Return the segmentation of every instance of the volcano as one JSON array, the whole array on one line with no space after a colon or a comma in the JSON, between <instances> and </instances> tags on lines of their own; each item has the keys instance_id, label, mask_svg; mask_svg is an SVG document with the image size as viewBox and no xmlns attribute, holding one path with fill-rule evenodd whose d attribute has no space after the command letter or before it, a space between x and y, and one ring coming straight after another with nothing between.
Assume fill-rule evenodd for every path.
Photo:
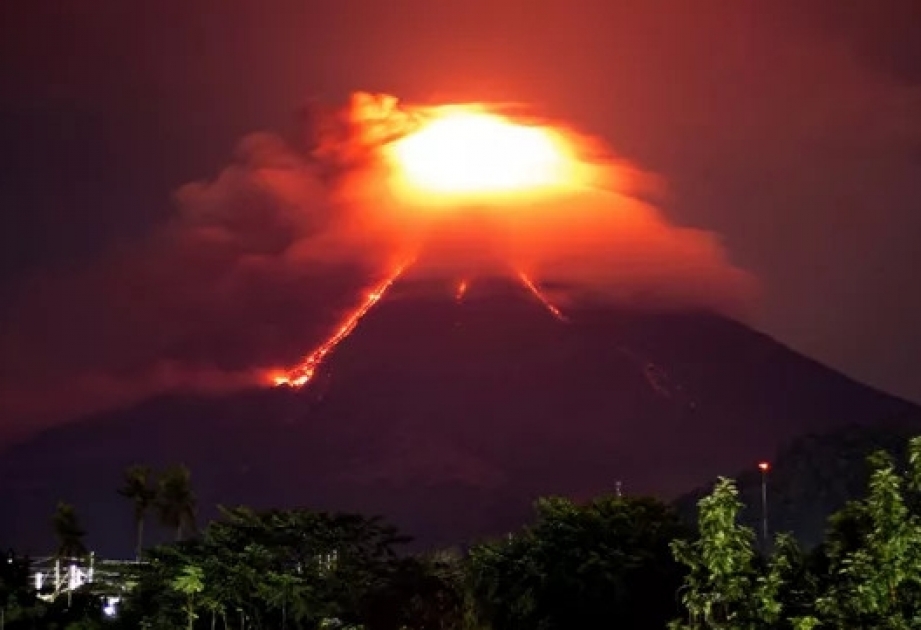
<instances>
[{"instance_id":1,"label":"volcano","mask_svg":"<svg viewBox=\"0 0 921 630\"><path fill-rule=\"evenodd\" d=\"M90 547L105 555L127 555L133 547L132 507L116 493L124 467L138 462L156 467L183 462L191 468L203 520L214 515L216 504L349 510L385 515L424 546L459 544L510 531L527 520L535 497L556 494L580 499L615 491L671 498L723 475L751 467L797 436L852 425L875 425L890 420L918 422L919 410L911 404L852 381L732 319L704 311L662 311L590 302L556 306L536 286L514 278L435 280L402 276L318 367L307 386L254 389L218 397L174 394L79 420L45 432L8 450L0 459L0 540L37 554L51 549L50 516L58 499L74 502L85 523Z\"/></svg>"}]
</instances>

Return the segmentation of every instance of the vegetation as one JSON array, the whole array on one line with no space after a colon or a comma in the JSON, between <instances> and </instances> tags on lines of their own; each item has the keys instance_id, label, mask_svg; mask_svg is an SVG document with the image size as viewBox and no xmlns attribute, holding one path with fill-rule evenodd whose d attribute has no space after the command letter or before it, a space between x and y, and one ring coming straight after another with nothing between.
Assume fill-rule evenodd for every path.
<instances>
[{"instance_id":1,"label":"vegetation","mask_svg":"<svg viewBox=\"0 0 921 630\"><path fill-rule=\"evenodd\" d=\"M537 523L506 540L485 544L473 549L468 562L469 584L483 622L497 630L576 628L599 625L615 628L661 628L677 614L675 594L681 583L683 572L670 553L669 546L674 539L683 539L688 535L672 509L653 499L605 497L582 506L565 499L555 498L537 501Z\"/></svg>"},{"instance_id":2,"label":"vegetation","mask_svg":"<svg viewBox=\"0 0 921 630\"><path fill-rule=\"evenodd\" d=\"M125 471L123 487L118 491L120 495L132 501L134 508L134 517L137 533L136 559L140 561L144 545L144 528L147 515L150 509L157 503L157 491L151 482L151 472L148 467L140 466L132 466Z\"/></svg>"},{"instance_id":3,"label":"vegetation","mask_svg":"<svg viewBox=\"0 0 921 630\"><path fill-rule=\"evenodd\" d=\"M195 516L196 506L196 500L192 489L189 469L183 466L175 466L168 469L161 475L155 499L161 522L164 526L174 529L177 541L181 541L186 533L193 532L196 526Z\"/></svg>"},{"instance_id":4,"label":"vegetation","mask_svg":"<svg viewBox=\"0 0 921 630\"><path fill-rule=\"evenodd\" d=\"M132 502L140 549L145 514L156 507L164 525L175 531L177 541L146 550L143 562L126 565L116 587L98 580L71 593L35 592L29 578L29 561L9 553L0 567L0 602L5 628L103 628L284 630L346 628L373 630L557 630L586 627L636 629L711 630L907 629L921 627L921 438L911 440L902 459L879 452L868 458L869 478L865 497L848 504L829 521L824 542L807 552L789 535L777 535L767 556L760 554L754 531L742 520L743 502L735 482L722 478L700 502L696 532L684 527L674 509L648 497L602 497L583 505L561 498L539 499L532 524L461 554L449 550L421 556L404 553L407 538L380 518L300 509L257 511L244 507L222 509L220 518L198 531L194 529L195 500L186 468L169 469L155 484L147 468L129 468L121 494ZM84 534L72 505L61 503L52 519L61 557L85 555ZM118 617L104 615L101 597L114 593L123 596Z\"/></svg>"},{"instance_id":5,"label":"vegetation","mask_svg":"<svg viewBox=\"0 0 921 630\"><path fill-rule=\"evenodd\" d=\"M81 558L87 555L88 551L84 543L86 533L80 524L74 506L64 502L59 502L55 513L52 519L52 525L57 542L56 557L61 558Z\"/></svg>"}]
</instances>

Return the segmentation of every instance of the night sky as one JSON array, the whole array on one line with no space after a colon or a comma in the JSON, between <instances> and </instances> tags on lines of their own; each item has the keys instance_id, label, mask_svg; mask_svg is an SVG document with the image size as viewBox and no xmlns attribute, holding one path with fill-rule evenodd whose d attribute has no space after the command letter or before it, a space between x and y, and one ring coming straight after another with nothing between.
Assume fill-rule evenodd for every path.
<instances>
[{"instance_id":1,"label":"night sky","mask_svg":"<svg viewBox=\"0 0 921 630\"><path fill-rule=\"evenodd\" d=\"M246 308L221 313L207 326L184 317L195 301L118 293L118 308L132 323L117 334L94 337L86 303L112 301L102 284L80 284L87 273L125 287L112 254L146 248L176 213L177 189L189 182L214 178L229 164L242 137L264 130L297 140L304 105L317 100L337 104L355 90L381 91L425 103L467 100L527 103L605 141L628 160L662 176L669 186L662 206L669 221L718 233L733 263L753 273L762 287L753 325L795 348L867 383L921 402L921 295L915 277L921 263L921 4L915 0L773 2L618 0L315 1L163 0L7 1L0 4L0 355L0 391L81 371L132 371L143 359L118 355L109 345L140 345L159 329L178 331L173 339L200 339L202 348L149 346L144 357L163 350L174 360L220 352L227 364L246 362L229 349L236 334L276 311L296 312L298 317L273 316L277 327L264 344L302 354L315 331L302 315L329 304L332 288L314 277L295 308L285 302L298 278L256 288ZM45 319L71 341L38 345L25 360L16 335L24 321L39 327ZM18 432L36 422L23 400L0 402L0 422ZM136 315L149 302L158 304L155 316ZM184 329L196 324L208 329L205 336ZM77 396L63 383L59 396Z\"/></svg>"}]
</instances>

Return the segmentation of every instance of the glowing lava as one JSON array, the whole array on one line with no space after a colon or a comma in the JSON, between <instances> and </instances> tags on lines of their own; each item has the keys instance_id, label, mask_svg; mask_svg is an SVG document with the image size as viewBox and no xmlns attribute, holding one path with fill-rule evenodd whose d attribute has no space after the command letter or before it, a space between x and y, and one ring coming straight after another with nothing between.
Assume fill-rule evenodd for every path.
<instances>
[{"instance_id":1,"label":"glowing lava","mask_svg":"<svg viewBox=\"0 0 921 630\"><path fill-rule=\"evenodd\" d=\"M271 378L272 383L276 386L302 387L310 382L315 375L318 368L326 357L354 330L358 323L383 297L387 291L406 269L409 263L404 263L396 268L391 274L368 292L364 301L354 310L349 314L332 335L310 354L297 366L281 373L272 373Z\"/></svg>"},{"instance_id":2,"label":"glowing lava","mask_svg":"<svg viewBox=\"0 0 921 630\"><path fill-rule=\"evenodd\" d=\"M562 135L549 128L512 121L500 115L472 107L455 106L436 110L418 129L390 145L389 151L410 187L426 193L448 195L490 195L544 189L571 183L576 159Z\"/></svg>"},{"instance_id":3,"label":"glowing lava","mask_svg":"<svg viewBox=\"0 0 921 630\"><path fill-rule=\"evenodd\" d=\"M561 310L552 303L540 290L525 272L519 272L518 276L522 283L543 305L555 318L566 323L569 319L563 314Z\"/></svg>"},{"instance_id":4,"label":"glowing lava","mask_svg":"<svg viewBox=\"0 0 921 630\"><path fill-rule=\"evenodd\" d=\"M461 280L458 285L455 294L455 298L458 302L462 301L467 291L468 287L468 282L465 280Z\"/></svg>"}]
</instances>

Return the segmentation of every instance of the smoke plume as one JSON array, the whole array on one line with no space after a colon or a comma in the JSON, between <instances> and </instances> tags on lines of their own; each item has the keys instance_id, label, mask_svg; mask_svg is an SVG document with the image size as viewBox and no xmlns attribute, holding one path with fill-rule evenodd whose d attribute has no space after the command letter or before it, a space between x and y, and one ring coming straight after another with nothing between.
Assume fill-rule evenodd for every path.
<instances>
[{"instance_id":1,"label":"smoke plume","mask_svg":"<svg viewBox=\"0 0 921 630\"><path fill-rule=\"evenodd\" d=\"M429 199L401 188L385 150L393 141L418 128L428 109L401 106L393 97L358 94L340 112L311 108L305 138L294 143L264 132L242 138L231 162L214 179L185 184L176 191L173 218L143 242L123 247L77 271L34 277L5 315L0 338L0 415L8 429L16 430L131 401L157 392L180 389L218 391L260 384L260 376L273 367L291 365L318 343L368 282L407 256L418 256L418 272L455 281L457 273L524 270L538 281L562 287L559 299L594 298L652 308L709 308L741 318L752 303L754 284L748 274L732 266L714 233L673 225L647 200L658 195L656 179L607 154L599 142L581 137L562 126L551 126L577 149L586 184L543 195L456 202ZM531 118L529 124L552 124Z\"/></svg>"}]
</instances>

